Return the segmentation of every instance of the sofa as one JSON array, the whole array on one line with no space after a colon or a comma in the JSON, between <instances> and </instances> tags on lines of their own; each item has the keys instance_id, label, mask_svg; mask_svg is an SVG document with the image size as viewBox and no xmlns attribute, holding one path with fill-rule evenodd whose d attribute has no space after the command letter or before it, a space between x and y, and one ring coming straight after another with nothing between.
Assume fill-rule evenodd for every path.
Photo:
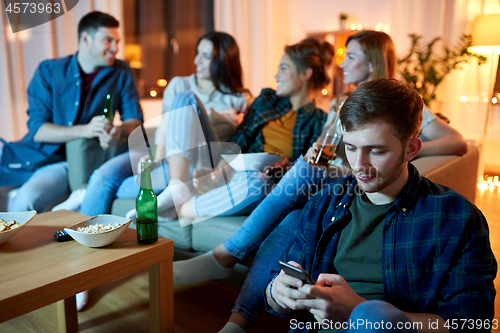
<instances>
[{"instance_id":1,"label":"sofa","mask_svg":"<svg viewBox=\"0 0 500 333\"><path fill-rule=\"evenodd\" d=\"M174 246L177 258L191 257L211 250L229 238L242 224L248 216L232 216L230 217L213 217L205 220L201 223L196 223L200 220L184 218L179 221L159 222L159 231L160 235L174 240ZM453 188L473 202L475 201L479 156L478 148L474 144L469 144L468 152L462 156L449 155L422 157L412 161L422 175L437 183ZM70 178L70 185L73 190L85 186L84 178L91 174L88 170L81 170L82 166L81 156L90 156L95 148L91 145L85 144L85 140L81 140L70 143L70 148L67 152L70 170L74 168L70 173L69 178L80 176L78 180ZM135 207L135 198L128 199L117 199L113 201L111 213L115 215L122 216ZM87 165L88 169L96 166L91 166Z\"/></svg>"}]
</instances>

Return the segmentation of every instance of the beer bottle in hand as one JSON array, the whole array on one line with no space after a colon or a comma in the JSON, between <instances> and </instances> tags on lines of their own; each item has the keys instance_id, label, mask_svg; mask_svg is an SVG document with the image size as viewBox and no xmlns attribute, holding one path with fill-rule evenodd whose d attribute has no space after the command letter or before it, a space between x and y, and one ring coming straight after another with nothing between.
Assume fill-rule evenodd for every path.
<instances>
[{"instance_id":1,"label":"beer bottle in hand","mask_svg":"<svg viewBox=\"0 0 500 333\"><path fill-rule=\"evenodd\" d=\"M314 162L314 165L319 166L317 167L327 168L330 163L336 158L335 152L342 136L343 132L341 123L339 115L341 106L338 98L330 111L331 112L335 112L333 119L323 130L320 136L317 141L319 148L319 150Z\"/></svg>"},{"instance_id":2,"label":"beer bottle in hand","mask_svg":"<svg viewBox=\"0 0 500 333\"><path fill-rule=\"evenodd\" d=\"M140 190L136 199L137 223L137 239L140 244L150 244L155 243L158 239L158 224L157 199L152 189L151 174L151 164L148 162L141 162L141 184Z\"/></svg>"},{"instance_id":3,"label":"beer bottle in hand","mask_svg":"<svg viewBox=\"0 0 500 333\"><path fill-rule=\"evenodd\" d=\"M102 117L108 119L112 124L113 122L114 115L113 104L113 95L108 93L106 96L105 101L105 106L101 114Z\"/></svg>"}]
</instances>

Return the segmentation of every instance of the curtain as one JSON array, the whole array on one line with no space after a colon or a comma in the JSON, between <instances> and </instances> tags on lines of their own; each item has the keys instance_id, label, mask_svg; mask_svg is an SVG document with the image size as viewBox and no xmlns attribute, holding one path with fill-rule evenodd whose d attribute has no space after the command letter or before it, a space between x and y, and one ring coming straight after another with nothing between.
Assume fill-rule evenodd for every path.
<instances>
[{"instance_id":1,"label":"curtain","mask_svg":"<svg viewBox=\"0 0 500 333\"><path fill-rule=\"evenodd\" d=\"M436 53L444 45L451 47L457 44L461 35L471 33L473 23L479 15L500 12L499 0L379 0L375 2L371 0L351 0L347 2L342 0L215 0L215 29L225 31L235 36L242 52L242 61L246 84L255 95L264 87L275 87L274 77L285 44L296 43L309 33L325 31L325 26L331 26L334 30L340 13L346 13L356 18L367 29L374 29L378 19L384 22L383 30L390 34L395 43L398 56L406 54L410 46L409 33L415 33L423 36L423 40L427 42L436 37L442 37L442 42L436 46ZM429 106L435 112L440 112L451 119L453 126L468 138L474 138L483 135L488 104L486 97L491 94L489 84L493 62L480 66L473 60L446 77L437 89L438 99Z\"/></svg>"},{"instance_id":2,"label":"curtain","mask_svg":"<svg viewBox=\"0 0 500 333\"><path fill-rule=\"evenodd\" d=\"M110 0L79 0L78 4L70 11L52 21L36 27L16 33L12 33L5 9L0 12L0 24L1 28L0 36L0 137L7 141L20 140L27 132L27 88L38 65L42 60L60 57L75 53L78 47L77 32L77 26L80 19L90 11L97 10L109 13L122 22L123 15L122 1ZM123 58L123 52L119 51L118 58ZM120 28L123 39L123 23Z\"/></svg>"}]
</instances>

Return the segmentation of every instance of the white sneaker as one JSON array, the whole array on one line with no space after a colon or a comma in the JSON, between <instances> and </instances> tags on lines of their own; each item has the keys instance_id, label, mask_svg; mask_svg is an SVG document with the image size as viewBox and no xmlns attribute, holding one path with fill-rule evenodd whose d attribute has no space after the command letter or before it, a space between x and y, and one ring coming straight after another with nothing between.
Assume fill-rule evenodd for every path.
<instances>
[{"instance_id":1,"label":"white sneaker","mask_svg":"<svg viewBox=\"0 0 500 333\"><path fill-rule=\"evenodd\" d=\"M86 193L86 189L77 189L71 193L68 199L60 204L56 206L51 211L66 210L73 211L77 211L80 207L82 203Z\"/></svg>"},{"instance_id":2,"label":"white sneaker","mask_svg":"<svg viewBox=\"0 0 500 333\"><path fill-rule=\"evenodd\" d=\"M83 309L86 305L88 301L88 289L87 291L79 292L81 293L76 294L76 303L77 311L79 312L83 310Z\"/></svg>"}]
</instances>

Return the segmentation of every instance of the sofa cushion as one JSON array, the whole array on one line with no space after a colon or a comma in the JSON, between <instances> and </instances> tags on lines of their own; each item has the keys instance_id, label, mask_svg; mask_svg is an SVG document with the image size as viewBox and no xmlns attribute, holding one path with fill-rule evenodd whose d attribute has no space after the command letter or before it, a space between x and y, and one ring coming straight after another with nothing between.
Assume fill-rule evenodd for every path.
<instances>
[{"instance_id":1,"label":"sofa cushion","mask_svg":"<svg viewBox=\"0 0 500 333\"><path fill-rule=\"evenodd\" d=\"M225 240L233 235L241 226L248 216L229 216L227 217L213 217L209 219L206 219L198 223L194 219L192 227L192 236L193 250L197 251L206 252L210 251L219 245Z\"/></svg>"},{"instance_id":2,"label":"sofa cushion","mask_svg":"<svg viewBox=\"0 0 500 333\"><path fill-rule=\"evenodd\" d=\"M69 141L65 144L66 152L66 157L69 166L68 171L68 179L71 191L83 188L86 188L89 179L94 170L104 163L108 159L124 152L127 150L127 141L122 138L116 146L112 146L105 150L100 147L99 140L96 138L89 139L85 138L82 138Z\"/></svg>"},{"instance_id":3,"label":"sofa cushion","mask_svg":"<svg viewBox=\"0 0 500 333\"><path fill-rule=\"evenodd\" d=\"M477 184L477 179L479 159L479 149L474 145L469 144L467 153L462 156L450 155L429 156L416 159L412 162L422 175L436 183L452 188L474 203L475 199Z\"/></svg>"}]
</instances>

